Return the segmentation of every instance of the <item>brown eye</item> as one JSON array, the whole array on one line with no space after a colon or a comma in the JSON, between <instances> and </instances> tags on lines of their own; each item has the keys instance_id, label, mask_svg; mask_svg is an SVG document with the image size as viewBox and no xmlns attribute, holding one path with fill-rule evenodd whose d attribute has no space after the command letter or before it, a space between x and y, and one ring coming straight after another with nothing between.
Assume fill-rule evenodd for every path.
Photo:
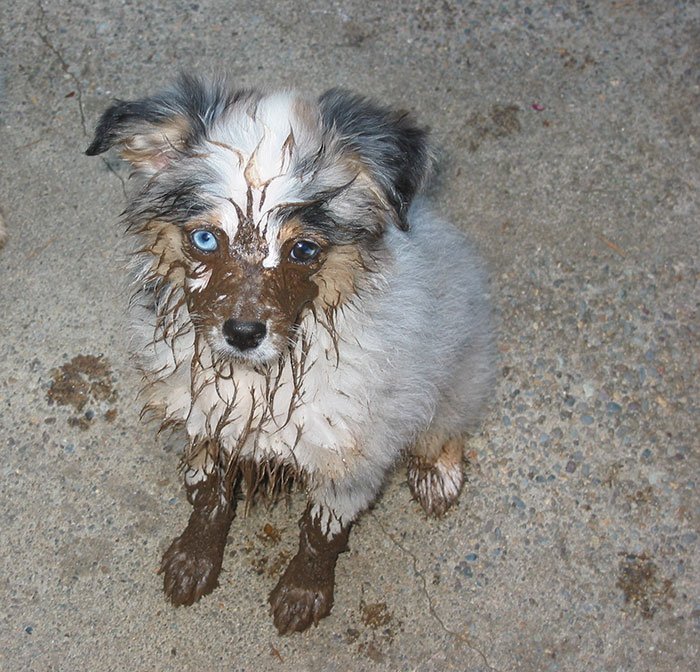
<instances>
[{"instance_id":1,"label":"brown eye","mask_svg":"<svg viewBox=\"0 0 700 672\"><path fill-rule=\"evenodd\" d=\"M311 241L303 240L296 242L292 248L289 255L291 260L297 263L308 263L317 257L321 250L319 245Z\"/></svg>"}]
</instances>

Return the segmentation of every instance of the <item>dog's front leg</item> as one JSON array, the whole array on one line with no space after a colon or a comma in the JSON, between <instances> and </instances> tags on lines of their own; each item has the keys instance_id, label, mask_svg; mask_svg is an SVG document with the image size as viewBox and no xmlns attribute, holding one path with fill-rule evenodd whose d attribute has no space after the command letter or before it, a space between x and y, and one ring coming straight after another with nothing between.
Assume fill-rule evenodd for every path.
<instances>
[{"instance_id":1,"label":"dog's front leg","mask_svg":"<svg viewBox=\"0 0 700 672\"><path fill-rule=\"evenodd\" d=\"M299 549L269 597L274 623L281 635L304 630L330 613L333 603L336 561L339 554L347 550L350 524L343 526L330 510L310 503L299 522L300 532Z\"/></svg>"},{"instance_id":2,"label":"dog's front leg","mask_svg":"<svg viewBox=\"0 0 700 672\"><path fill-rule=\"evenodd\" d=\"M212 473L204 475L203 479L194 484L186 483L188 499L194 507L187 526L183 533L173 541L163 556L160 571L164 576L164 592L175 606L190 605L217 587L228 533L235 513L230 494L223 486L223 480L217 468Z\"/></svg>"}]
</instances>

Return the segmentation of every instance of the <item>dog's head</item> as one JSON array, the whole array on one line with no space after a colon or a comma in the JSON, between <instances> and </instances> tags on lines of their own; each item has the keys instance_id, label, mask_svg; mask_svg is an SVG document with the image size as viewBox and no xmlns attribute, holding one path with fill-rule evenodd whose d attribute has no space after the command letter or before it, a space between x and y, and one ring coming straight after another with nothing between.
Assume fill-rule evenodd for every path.
<instances>
[{"instance_id":1,"label":"dog's head","mask_svg":"<svg viewBox=\"0 0 700 672\"><path fill-rule=\"evenodd\" d=\"M144 100L114 103L102 116L87 155L97 155L114 146L144 179L141 187L126 209L128 225L143 237L144 281L183 290L192 324L219 357L240 359L254 365L273 362L286 352L305 309L329 313L352 297L382 250L382 238L387 227L407 228L407 211L412 200L427 178L431 162L425 134L407 115L378 107L365 99L339 90L330 91L313 101L288 91L268 94L250 91L232 91L223 82L209 83L183 76L172 90Z\"/></svg>"}]
</instances>

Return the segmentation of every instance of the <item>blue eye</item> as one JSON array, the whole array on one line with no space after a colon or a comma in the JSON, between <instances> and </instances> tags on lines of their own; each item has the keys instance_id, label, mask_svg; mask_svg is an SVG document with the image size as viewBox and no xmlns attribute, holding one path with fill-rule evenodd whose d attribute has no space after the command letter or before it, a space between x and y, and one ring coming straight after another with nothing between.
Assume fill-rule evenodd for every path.
<instances>
[{"instance_id":1,"label":"blue eye","mask_svg":"<svg viewBox=\"0 0 700 672\"><path fill-rule=\"evenodd\" d=\"M215 235L211 231L204 229L199 229L192 232L190 236L191 241L194 246L201 251L206 252L214 252L218 247L218 241Z\"/></svg>"},{"instance_id":2,"label":"blue eye","mask_svg":"<svg viewBox=\"0 0 700 672\"><path fill-rule=\"evenodd\" d=\"M311 261L317 257L321 250L319 245L311 241L302 240L295 243L291 250L290 255L291 260L300 263L306 263Z\"/></svg>"}]
</instances>

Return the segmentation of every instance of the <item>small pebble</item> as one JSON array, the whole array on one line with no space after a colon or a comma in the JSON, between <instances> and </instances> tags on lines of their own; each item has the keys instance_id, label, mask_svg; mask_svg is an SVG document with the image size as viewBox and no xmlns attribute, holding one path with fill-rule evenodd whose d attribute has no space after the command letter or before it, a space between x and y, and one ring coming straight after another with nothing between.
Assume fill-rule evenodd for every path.
<instances>
[{"instance_id":1,"label":"small pebble","mask_svg":"<svg viewBox=\"0 0 700 672\"><path fill-rule=\"evenodd\" d=\"M622 407L618 404L614 402L608 402L606 406L606 409L608 413L612 414L616 414L620 412Z\"/></svg>"},{"instance_id":2,"label":"small pebble","mask_svg":"<svg viewBox=\"0 0 700 672\"><path fill-rule=\"evenodd\" d=\"M33 628L32 626L28 626L23 630L28 634L32 634L33 632Z\"/></svg>"},{"instance_id":3,"label":"small pebble","mask_svg":"<svg viewBox=\"0 0 700 672\"><path fill-rule=\"evenodd\" d=\"M666 473L661 471L654 471L649 474L647 478L650 484L657 486L661 484L666 478Z\"/></svg>"},{"instance_id":4,"label":"small pebble","mask_svg":"<svg viewBox=\"0 0 700 672\"><path fill-rule=\"evenodd\" d=\"M577 467L577 463L573 460L569 460L566 465L565 470L566 472L571 474L575 472Z\"/></svg>"},{"instance_id":5,"label":"small pebble","mask_svg":"<svg viewBox=\"0 0 700 672\"><path fill-rule=\"evenodd\" d=\"M581 422L585 425L589 425L593 424L594 420L592 416L588 415L583 415L581 418Z\"/></svg>"},{"instance_id":6,"label":"small pebble","mask_svg":"<svg viewBox=\"0 0 700 672\"><path fill-rule=\"evenodd\" d=\"M460 562L459 564L455 566L455 570L462 574L463 576L468 577L472 577L473 573L472 569L464 562Z\"/></svg>"},{"instance_id":7,"label":"small pebble","mask_svg":"<svg viewBox=\"0 0 700 672\"><path fill-rule=\"evenodd\" d=\"M515 507L521 510L525 509L526 505L525 504L519 497L515 496L514 495L512 502Z\"/></svg>"}]
</instances>

